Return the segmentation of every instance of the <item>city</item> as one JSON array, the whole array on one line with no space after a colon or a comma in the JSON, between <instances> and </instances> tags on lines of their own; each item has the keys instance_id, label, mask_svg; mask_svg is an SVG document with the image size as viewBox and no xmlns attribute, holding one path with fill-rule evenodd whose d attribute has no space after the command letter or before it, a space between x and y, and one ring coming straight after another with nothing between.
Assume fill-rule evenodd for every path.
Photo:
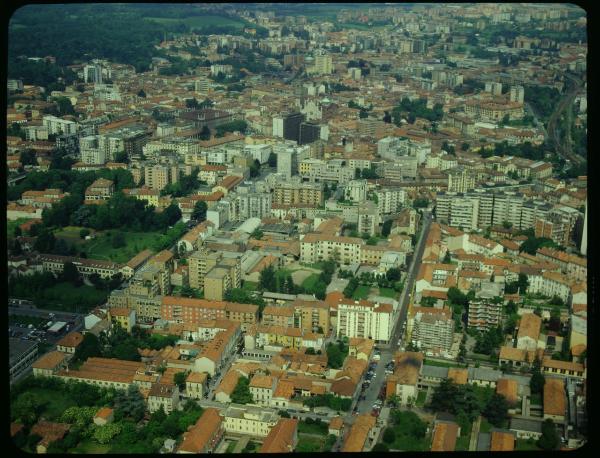
<instances>
[{"instance_id":1,"label":"city","mask_svg":"<svg viewBox=\"0 0 600 458\"><path fill-rule=\"evenodd\" d=\"M14 11L9 23L7 99L7 228L10 433L14 447L29 453L208 453L536 451L575 450L587 444L587 12L573 4L304 4L300 3L126 4L27 5Z\"/></svg>"}]
</instances>

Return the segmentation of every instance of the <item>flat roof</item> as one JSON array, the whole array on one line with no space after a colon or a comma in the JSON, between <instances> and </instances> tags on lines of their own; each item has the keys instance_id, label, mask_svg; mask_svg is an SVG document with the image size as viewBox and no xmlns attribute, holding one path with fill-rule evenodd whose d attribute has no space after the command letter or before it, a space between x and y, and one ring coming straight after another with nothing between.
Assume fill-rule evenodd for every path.
<instances>
[{"instance_id":1,"label":"flat roof","mask_svg":"<svg viewBox=\"0 0 600 458\"><path fill-rule=\"evenodd\" d=\"M17 363L19 359L21 359L23 355L29 352L33 347L37 347L37 342L28 340L24 340L16 338L9 338L9 361L10 367Z\"/></svg>"}]
</instances>

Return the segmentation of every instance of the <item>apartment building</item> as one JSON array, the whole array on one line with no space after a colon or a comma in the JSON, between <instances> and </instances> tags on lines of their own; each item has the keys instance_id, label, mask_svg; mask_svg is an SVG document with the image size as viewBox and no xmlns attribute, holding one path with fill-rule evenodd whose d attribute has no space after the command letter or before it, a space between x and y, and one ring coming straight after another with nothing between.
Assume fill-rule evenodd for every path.
<instances>
[{"instance_id":1,"label":"apartment building","mask_svg":"<svg viewBox=\"0 0 600 458\"><path fill-rule=\"evenodd\" d=\"M352 301L344 300L338 304L338 312L336 328L336 336L341 337L345 336L349 338L359 337L360 338L367 338L379 342L385 343L389 341L393 324L393 317L394 313L392 305L388 304L379 304L364 300L358 301Z\"/></svg>"},{"instance_id":2,"label":"apartment building","mask_svg":"<svg viewBox=\"0 0 600 458\"><path fill-rule=\"evenodd\" d=\"M299 321L296 317L294 306L266 306L263 311L262 318L262 324L266 326L299 327Z\"/></svg>"},{"instance_id":3,"label":"apartment building","mask_svg":"<svg viewBox=\"0 0 600 458\"><path fill-rule=\"evenodd\" d=\"M469 302L468 313L468 327L477 329L477 330L485 332L500 325L502 317L502 302L495 303L488 299L478 299Z\"/></svg>"},{"instance_id":4,"label":"apartment building","mask_svg":"<svg viewBox=\"0 0 600 458\"><path fill-rule=\"evenodd\" d=\"M458 166L447 171L448 177L448 192L453 192L464 193L471 190L475 188L476 182L476 177L474 173L469 169L462 166Z\"/></svg>"},{"instance_id":5,"label":"apartment building","mask_svg":"<svg viewBox=\"0 0 600 458\"><path fill-rule=\"evenodd\" d=\"M312 263L324 260L336 259L341 263L345 265L353 264L359 259L361 259L361 249L365 243L363 239L350 237L334 236L328 234L308 233L300 240L300 258L302 263Z\"/></svg>"},{"instance_id":6,"label":"apartment building","mask_svg":"<svg viewBox=\"0 0 600 458\"><path fill-rule=\"evenodd\" d=\"M42 264L42 270L45 272L51 272L55 274L61 274L65 264L69 262L74 264L80 274L87 276L95 273L104 279L108 279L121 271L123 265L109 261L95 260L91 259L57 255L46 254L42 254L38 257Z\"/></svg>"},{"instance_id":7,"label":"apartment building","mask_svg":"<svg viewBox=\"0 0 600 458\"><path fill-rule=\"evenodd\" d=\"M186 386L185 393L187 397L195 399L203 399L204 394L208 392L207 387L208 383L207 374L202 372L203 373L195 372L190 372L186 379Z\"/></svg>"},{"instance_id":8,"label":"apartment building","mask_svg":"<svg viewBox=\"0 0 600 458\"><path fill-rule=\"evenodd\" d=\"M323 187L323 183L305 183L289 181L276 184L273 191L273 203L287 205L304 204L316 207L323 205L324 198Z\"/></svg>"},{"instance_id":9,"label":"apartment building","mask_svg":"<svg viewBox=\"0 0 600 458\"><path fill-rule=\"evenodd\" d=\"M48 134L55 135L59 135L63 134L70 135L75 135L77 132L79 127L77 122L72 121L56 117L52 115L46 115L48 116L43 116L42 120L43 126L47 128Z\"/></svg>"},{"instance_id":10,"label":"apartment building","mask_svg":"<svg viewBox=\"0 0 600 458\"><path fill-rule=\"evenodd\" d=\"M104 200L109 200L113 195L115 190L114 183L110 180L102 178L97 178L85 191L85 201Z\"/></svg>"},{"instance_id":11,"label":"apartment building","mask_svg":"<svg viewBox=\"0 0 600 458\"><path fill-rule=\"evenodd\" d=\"M298 171L301 177L309 179L310 182L323 182L345 184L354 179L355 175L355 169L349 166L346 160L340 159L333 159L326 161L315 159L308 159L299 162Z\"/></svg>"},{"instance_id":12,"label":"apartment building","mask_svg":"<svg viewBox=\"0 0 600 458\"><path fill-rule=\"evenodd\" d=\"M249 388L253 400L256 404L263 405L269 405L277 383L277 378L267 375L256 374L250 379Z\"/></svg>"},{"instance_id":13,"label":"apartment building","mask_svg":"<svg viewBox=\"0 0 600 458\"><path fill-rule=\"evenodd\" d=\"M189 270L189 283L191 287L200 289L204 288L204 279L206 275L211 269L215 267L222 258L222 253L218 252L212 252L206 249L201 249L195 252L188 258Z\"/></svg>"},{"instance_id":14,"label":"apartment building","mask_svg":"<svg viewBox=\"0 0 600 458\"><path fill-rule=\"evenodd\" d=\"M281 418L271 430L269 434L265 439L258 453L289 453L294 451L298 442L298 419Z\"/></svg>"},{"instance_id":15,"label":"apartment building","mask_svg":"<svg viewBox=\"0 0 600 458\"><path fill-rule=\"evenodd\" d=\"M262 407L241 406L233 404L227 407L222 413L224 420L224 428L227 433L262 438L268 436L272 428L276 425L280 418L275 410Z\"/></svg>"},{"instance_id":16,"label":"apartment building","mask_svg":"<svg viewBox=\"0 0 600 458\"><path fill-rule=\"evenodd\" d=\"M238 322L242 325L243 330L257 322L257 318L258 306L251 304L243 304L218 301L211 301L203 299L196 299L171 296L163 296L161 303L161 318L170 321L178 323L200 324L203 321L221 319L227 319Z\"/></svg>"},{"instance_id":17,"label":"apartment building","mask_svg":"<svg viewBox=\"0 0 600 458\"><path fill-rule=\"evenodd\" d=\"M230 290L232 286L231 277L227 268L215 267L207 273L204 279L204 295L207 300L216 300L221 301L224 299L226 292Z\"/></svg>"},{"instance_id":18,"label":"apartment building","mask_svg":"<svg viewBox=\"0 0 600 458\"><path fill-rule=\"evenodd\" d=\"M27 341L16 338L9 337L9 366L10 382L13 383L20 375L29 370L30 365L35 362L38 356L38 343L35 341ZM37 371L41 370L38 364Z\"/></svg>"},{"instance_id":19,"label":"apartment building","mask_svg":"<svg viewBox=\"0 0 600 458\"><path fill-rule=\"evenodd\" d=\"M162 408L167 415L171 413L175 409L176 409L179 403L179 391L177 385L170 385L159 383L154 383L151 388L147 400L149 412L154 413Z\"/></svg>"},{"instance_id":20,"label":"apartment building","mask_svg":"<svg viewBox=\"0 0 600 458\"><path fill-rule=\"evenodd\" d=\"M167 185L175 183L179 181L179 167L176 165L167 166L167 165L156 164L156 165L144 167L145 186L149 187L152 189L159 191L163 190Z\"/></svg>"},{"instance_id":21,"label":"apartment building","mask_svg":"<svg viewBox=\"0 0 600 458\"><path fill-rule=\"evenodd\" d=\"M527 313L522 316L518 325L517 342L516 348L530 351L538 349L538 342L540 338L542 319L534 313Z\"/></svg>"},{"instance_id":22,"label":"apartment building","mask_svg":"<svg viewBox=\"0 0 600 458\"><path fill-rule=\"evenodd\" d=\"M394 355L394 374L388 376L386 382L386 399L396 394L400 399L400 405L405 406L415 401L417 397L418 391L419 376L423 366L424 354L420 352L399 352Z\"/></svg>"},{"instance_id":23,"label":"apartment building","mask_svg":"<svg viewBox=\"0 0 600 458\"><path fill-rule=\"evenodd\" d=\"M510 120L522 119L524 114L522 103L506 101L506 102L487 101L477 100L469 100L464 105L464 110L467 115L478 119L482 119L490 121L501 121L507 114Z\"/></svg>"},{"instance_id":24,"label":"apartment building","mask_svg":"<svg viewBox=\"0 0 600 458\"><path fill-rule=\"evenodd\" d=\"M378 210L380 214L389 214L398 212L406 203L406 191L402 189L390 188L383 188L376 191L377 201Z\"/></svg>"},{"instance_id":25,"label":"apartment building","mask_svg":"<svg viewBox=\"0 0 600 458\"><path fill-rule=\"evenodd\" d=\"M435 354L441 354L449 352L453 341L454 322L451 310L447 309L440 309L429 307L412 307L409 319L413 324L406 327L412 328L411 341L421 349L433 352Z\"/></svg>"},{"instance_id":26,"label":"apartment building","mask_svg":"<svg viewBox=\"0 0 600 458\"><path fill-rule=\"evenodd\" d=\"M192 454L202 454L213 453L221 442L225 432L224 421L218 409L214 408L206 408L196 423L185 432L181 444L177 449L177 453L182 454L187 453Z\"/></svg>"}]
</instances>

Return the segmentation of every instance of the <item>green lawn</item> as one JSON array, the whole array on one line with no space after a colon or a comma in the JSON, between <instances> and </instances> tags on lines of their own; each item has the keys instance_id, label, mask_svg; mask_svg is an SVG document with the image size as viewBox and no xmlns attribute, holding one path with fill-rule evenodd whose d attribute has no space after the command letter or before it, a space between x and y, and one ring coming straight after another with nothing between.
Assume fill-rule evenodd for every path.
<instances>
[{"instance_id":1,"label":"green lawn","mask_svg":"<svg viewBox=\"0 0 600 458\"><path fill-rule=\"evenodd\" d=\"M7 237L10 238L14 237L14 232L15 228L24 223L30 220L30 218L20 218L16 220L7 220Z\"/></svg>"},{"instance_id":2,"label":"green lawn","mask_svg":"<svg viewBox=\"0 0 600 458\"><path fill-rule=\"evenodd\" d=\"M541 450L533 439L517 439L516 442L515 446L515 450L520 451L541 451Z\"/></svg>"},{"instance_id":3,"label":"green lawn","mask_svg":"<svg viewBox=\"0 0 600 458\"><path fill-rule=\"evenodd\" d=\"M328 427L326 423L314 424L315 423L309 424L301 420L298 424L298 432L301 433L314 434L326 436L328 432Z\"/></svg>"},{"instance_id":4,"label":"green lawn","mask_svg":"<svg viewBox=\"0 0 600 458\"><path fill-rule=\"evenodd\" d=\"M379 288L379 295L381 296L393 298L395 299L399 293L394 290L395 289L389 288Z\"/></svg>"},{"instance_id":5,"label":"green lawn","mask_svg":"<svg viewBox=\"0 0 600 458\"><path fill-rule=\"evenodd\" d=\"M486 418L482 417L482 419L480 425L480 433L488 433L493 426L488 422Z\"/></svg>"},{"instance_id":6,"label":"green lawn","mask_svg":"<svg viewBox=\"0 0 600 458\"><path fill-rule=\"evenodd\" d=\"M146 19L165 24L183 23L189 26L189 27L200 28L212 25L219 26L224 26L236 28L241 28L245 26L243 22L234 20L223 16L205 15L207 16L195 16L182 19L172 18L163 18L149 17Z\"/></svg>"},{"instance_id":7,"label":"green lawn","mask_svg":"<svg viewBox=\"0 0 600 458\"><path fill-rule=\"evenodd\" d=\"M112 237L104 233L100 235L95 239L87 241L82 246L82 250L86 252L88 258L92 259L109 260L119 263L126 263L137 254L147 248L151 248L153 244L162 234L159 232L123 232L126 246L118 248L113 248L112 243ZM109 231L110 234L116 231Z\"/></svg>"},{"instance_id":8,"label":"green lawn","mask_svg":"<svg viewBox=\"0 0 600 458\"><path fill-rule=\"evenodd\" d=\"M416 405L419 407L423 407L425 403L427 395L427 391L425 390L423 390L419 392L416 400Z\"/></svg>"},{"instance_id":9,"label":"green lawn","mask_svg":"<svg viewBox=\"0 0 600 458\"><path fill-rule=\"evenodd\" d=\"M70 450L71 453L92 454L106 454L110 449L110 444L100 444L90 439L85 439L84 441L80 442L76 448Z\"/></svg>"},{"instance_id":10,"label":"green lawn","mask_svg":"<svg viewBox=\"0 0 600 458\"><path fill-rule=\"evenodd\" d=\"M230 441L225 452L226 453L233 453L233 451L235 448L238 442L239 441L232 441L231 443Z\"/></svg>"},{"instance_id":11,"label":"green lawn","mask_svg":"<svg viewBox=\"0 0 600 458\"><path fill-rule=\"evenodd\" d=\"M356 300L365 299L367 298L370 292L371 286L359 285L354 292L352 296L352 298Z\"/></svg>"},{"instance_id":12,"label":"green lawn","mask_svg":"<svg viewBox=\"0 0 600 458\"><path fill-rule=\"evenodd\" d=\"M317 274L313 273L305 279L302 283L302 287L303 287L308 290L313 290L319 279L319 274Z\"/></svg>"},{"instance_id":13,"label":"green lawn","mask_svg":"<svg viewBox=\"0 0 600 458\"><path fill-rule=\"evenodd\" d=\"M447 367L464 367L464 366L458 363L454 362L446 362L428 359L424 359L424 364L432 366Z\"/></svg>"},{"instance_id":14,"label":"green lawn","mask_svg":"<svg viewBox=\"0 0 600 458\"><path fill-rule=\"evenodd\" d=\"M430 451L430 444L431 440L429 434L423 438L419 439L407 434L398 434L399 432L396 428L396 439L390 446L390 450L413 451Z\"/></svg>"},{"instance_id":15,"label":"green lawn","mask_svg":"<svg viewBox=\"0 0 600 458\"><path fill-rule=\"evenodd\" d=\"M258 287L258 282L246 281L244 281L242 287L244 290L252 292L256 291Z\"/></svg>"},{"instance_id":16,"label":"green lawn","mask_svg":"<svg viewBox=\"0 0 600 458\"><path fill-rule=\"evenodd\" d=\"M28 393L32 393L36 398L38 400L44 403L44 409L40 415L51 421L59 418L67 408L77 405L77 401L69 394L51 389L35 387L25 391Z\"/></svg>"},{"instance_id":17,"label":"green lawn","mask_svg":"<svg viewBox=\"0 0 600 458\"><path fill-rule=\"evenodd\" d=\"M296 447L295 452L301 452L310 453L321 452L325 444L325 436L323 436L321 440L313 436L308 436L301 433L297 436L299 436L298 443Z\"/></svg>"},{"instance_id":18,"label":"green lawn","mask_svg":"<svg viewBox=\"0 0 600 458\"><path fill-rule=\"evenodd\" d=\"M105 303L108 295L107 291L98 290L93 287L86 285L76 287L69 283L63 282L56 284L45 290L42 298L35 298L36 304L39 308L81 313L85 312L98 305Z\"/></svg>"}]
</instances>

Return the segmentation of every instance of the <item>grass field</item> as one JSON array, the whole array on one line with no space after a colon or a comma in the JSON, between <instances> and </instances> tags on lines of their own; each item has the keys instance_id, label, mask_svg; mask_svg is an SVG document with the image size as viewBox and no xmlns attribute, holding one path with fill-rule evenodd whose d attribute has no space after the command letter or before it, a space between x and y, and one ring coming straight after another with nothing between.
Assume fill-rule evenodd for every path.
<instances>
[{"instance_id":1,"label":"grass field","mask_svg":"<svg viewBox=\"0 0 600 458\"><path fill-rule=\"evenodd\" d=\"M396 298L398 294L394 289L390 288L379 288L379 295L381 296L393 298L395 299Z\"/></svg>"},{"instance_id":2,"label":"grass field","mask_svg":"<svg viewBox=\"0 0 600 458\"><path fill-rule=\"evenodd\" d=\"M19 218L19 219L11 221L7 220L7 237L10 238L14 237L14 232L15 228L24 223L30 220L30 218Z\"/></svg>"},{"instance_id":3,"label":"grass field","mask_svg":"<svg viewBox=\"0 0 600 458\"><path fill-rule=\"evenodd\" d=\"M328 431L327 423L315 424L309 424L303 421L298 423L298 433L314 434L326 436Z\"/></svg>"},{"instance_id":4,"label":"grass field","mask_svg":"<svg viewBox=\"0 0 600 458\"><path fill-rule=\"evenodd\" d=\"M516 442L515 446L515 450L520 451L541 451L541 449L537 446L535 441L531 439L517 439Z\"/></svg>"},{"instance_id":5,"label":"grass field","mask_svg":"<svg viewBox=\"0 0 600 458\"><path fill-rule=\"evenodd\" d=\"M312 273L302 282L302 286L306 289L312 290L318 281L320 275Z\"/></svg>"},{"instance_id":6,"label":"grass field","mask_svg":"<svg viewBox=\"0 0 600 458\"><path fill-rule=\"evenodd\" d=\"M226 450L225 453L233 453L233 451L235 448L238 442L236 441L231 441L233 442L229 442Z\"/></svg>"},{"instance_id":7,"label":"grass field","mask_svg":"<svg viewBox=\"0 0 600 458\"><path fill-rule=\"evenodd\" d=\"M424 390L419 392L416 401L416 405L419 407L423 407L425 403L427 395L427 391Z\"/></svg>"},{"instance_id":8,"label":"grass field","mask_svg":"<svg viewBox=\"0 0 600 458\"><path fill-rule=\"evenodd\" d=\"M325 443L325 435L320 439L312 435L308 436L304 434L300 433L298 436L298 443L296 447L295 452L301 452L310 453L321 452Z\"/></svg>"},{"instance_id":9,"label":"grass field","mask_svg":"<svg viewBox=\"0 0 600 458\"><path fill-rule=\"evenodd\" d=\"M51 421L59 418L67 408L77 405L77 401L70 396L69 394L54 390L36 387L27 390L27 393L32 393L38 401L44 402L44 409L40 415Z\"/></svg>"},{"instance_id":10,"label":"grass field","mask_svg":"<svg viewBox=\"0 0 600 458\"><path fill-rule=\"evenodd\" d=\"M95 306L104 303L107 297L107 292L98 290L93 287L85 285L76 287L69 283L62 282L54 285L44 291L44 295L42 299L36 299L36 305L40 308L82 313L91 309Z\"/></svg>"},{"instance_id":11,"label":"grass field","mask_svg":"<svg viewBox=\"0 0 600 458\"><path fill-rule=\"evenodd\" d=\"M489 432L492 427L492 425L488 422L486 418L482 417L480 425L480 431L481 433L485 433Z\"/></svg>"},{"instance_id":12,"label":"grass field","mask_svg":"<svg viewBox=\"0 0 600 458\"><path fill-rule=\"evenodd\" d=\"M152 244L162 235L158 232L122 232L125 239L126 246L118 248L112 248L112 236L106 235L110 232L104 233L96 238L85 242L81 249L86 252L88 258L93 259L108 260L120 263L125 263L144 249L151 248Z\"/></svg>"},{"instance_id":13,"label":"grass field","mask_svg":"<svg viewBox=\"0 0 600 458\"><path fill-rule=\"evenodd\" d=\"M110 444L100 444L90 439L86 439L78 444L76 448L70 450L70 453L93 454L106 454L110 449Z\"/></svg>"},{"instance_id":14,"label":"grass field","mask_svg":"<svg viewBox=\"0 0 600 458\"><path fill-rule=\"evenodd\" d=\"M208 26L224 26L236 28L241 28L245 26L244 22L238 21L222 16L206 15L208 16L195 16L182 19L174 18L161 18L151 17L145 18L161 24L172 24L183 23L192 28L202 28Z\"/></svg>"},{"instance_id":15,"label":"grass field","mask_svg":"<svg viewBox=\"0 0 600 458\"><path fill-rule=\"evenodd\" d=\"M352 296L352 298L356 300L365 299L367 298L370 292L371 286L359 285L354 292Z\"/></svg>"}]
</instances>

